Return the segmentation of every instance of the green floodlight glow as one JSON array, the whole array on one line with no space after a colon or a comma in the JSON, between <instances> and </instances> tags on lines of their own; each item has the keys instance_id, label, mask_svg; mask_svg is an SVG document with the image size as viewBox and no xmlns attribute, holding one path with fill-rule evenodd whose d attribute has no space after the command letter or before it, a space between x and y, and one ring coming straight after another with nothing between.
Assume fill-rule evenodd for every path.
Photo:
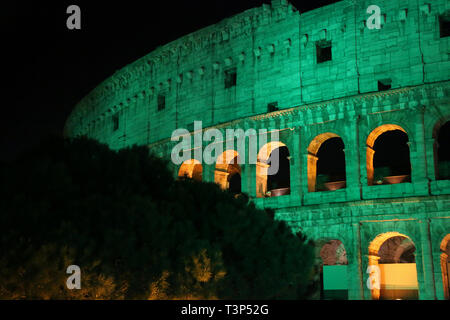
<instances>
[{"instance_id":1,"label":"green floodlight glow","mask_svg":"<svg viewBox=\"0 0 450 320\"><path fill-rule=\"evenodd\" d=\"M449 210L450 200L449 159L444 156L449 148L446 132L450 115L448 100L450 89L450 72L447 0L419 1L404 6L400 1L378 0L375 11L370 11L359 2L343 1L301 14L286 0L273 0L271 4L249 10L169 43L124 68L102 83L78 104L67 121L65 131L66 136L86 135L118 149L136 144L149 146L150 151L169 160L175 143L170 138L175 129L184 128L192 134L193 121L201 121L203 130L216 129L222 133L232 128L277 130L280 141L267 141L268 157L259 157L256 164L237 164L229 162L222 165L198 163L191 159L178 166L171 164L174 175L220 184L225 190L232 185L233 189L246 193L257 206L276 209L276 219L283 219L296 230L302 230L319 244L334 239L342 241L347 251L349 266L324 269L324 275L333 290L348 290L342 295L352 299L383 299L384 290L367 288L368 269L378 267L379 247L393 235L409 237L415 246L419 299L448 299L450 295L448 269L450 221ZM270 152L286 146L286 177L276 187L267 181ZM326 146L330 139L339 140L339 147ZM235 187L236 173L240 178L241 188ZM324 157L328 157L328 166L323 170ZM382 267L383 271L402 268Z\"/></svg>"}]
</instances>

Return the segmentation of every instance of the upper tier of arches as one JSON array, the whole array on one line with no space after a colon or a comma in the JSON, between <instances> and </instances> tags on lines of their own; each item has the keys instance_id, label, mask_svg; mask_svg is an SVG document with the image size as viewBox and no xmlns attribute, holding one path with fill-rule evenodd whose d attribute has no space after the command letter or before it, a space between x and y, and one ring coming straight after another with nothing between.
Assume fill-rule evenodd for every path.
<instances>
[{"instance_id":1,"label":"upper tier of arches","mask_svg":"<svg viewBox=\"0 0 450 320\"><path fill-rule=\"evenodd\" d=\"M258 149L256 164L245 163L247 157L232 149L226 150L218 156L215 166L202 166L198 160L191 159L182 164L178 171L178 177L184 175L195 180L194 166L198 172L210 171L203 181L214 181L223 189L238 193L244 192L255 198L271 198L285 196L295 199L301 194L309 203L344 201L360 199L361 195L365 198L375 198L424 195L450 193L450 176L447 171L450 167L450 114L446 121L442 120L432 127L431 139L424 140L422 145L418 139L417 132L410 131L414 125L410 124L387 123L373 126L371 131L360 139L350 140L348 134L340 134L329 131L302 139L307 147L295 145L300 132L288 130L289 135L280 135L281 139L268 142ZM185 175L187 163L192 170ZM414 191L423 187L427 188L419 193Z\"/></svg>"}]
</instances>

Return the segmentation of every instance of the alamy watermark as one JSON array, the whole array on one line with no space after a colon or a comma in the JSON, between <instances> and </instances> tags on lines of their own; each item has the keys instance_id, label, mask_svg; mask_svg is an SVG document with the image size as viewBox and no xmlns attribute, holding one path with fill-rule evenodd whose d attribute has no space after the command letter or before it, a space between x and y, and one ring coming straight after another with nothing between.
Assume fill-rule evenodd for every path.
<instances>
[{"instance_id":1,"label":"alamy watermark","mask_svg":"<svg viewBox=\"0 0 450 320\"><path fill-rule=\"evenodd\" d=\"M381 29L381 10L379 6L375 5L371 5L367 8L366 13L371 14L371 15L367 20L366 24L367 28L371 30L374 29Z\"/></svg>"},{"instance_id":2,"label":"alamy watermark","mask_svg":"<svg viewBox=\"0 0 450 320\"><path fill-rule=\"evenodd\" d=\"M77 289L77 290L81 289L81 270L79 266L77 265L71 265L67 267L66 272L68 274L72 274L67 278L66 283L66 285L69 290L72 290Z\"/></svg>"},{"instance_id":3,"label":"alamy watermark","mask_svg":"<svg viewBox=\"0 0 450 320\"><path fill-rule=\"evenodd\" d=\"M208 165L217 164L229 164L234 160L236 164L255 164L262 159L267 164L271 163L267 171L267 175L274 175L278 173L279 167L279 147L271 148L268 139L269 134L271 142L279 142L279 130L268 131L267 129L248 129L245 131L242 129L225 129L225 138L221 131L215 128L203 130L202 125L202 121L194 121L194 129L193 134L188 130L183 128L177 129L172 132L171 141L180 141L173 148L171 154L171 160L176 165L181 165L186 161L194 159L200 162ZM236 153L223 152L225 143L225 151L236 151ZM204 142L209 142L204 148ZM248 144L245 143L248 138Z\"/></svg>"},{"instance_id":4,"label":"alamy watermark","mask_svg":"<svg viewBox=\"0 0 450 320\"><path fill-rule=\"evenodd\" d=\"M366 271L369 275L369 276L366 283L368 288L371 290L374 289L380 289L380 285L381 273L379 266L375 265L369 265Z\"/></svg>"},{"instance_id":5,"label":"alamy watermark","mask_svg":"<svg viewBox=\"0 0 450 320\"><path fill-rule=\"evenodd\" d=\"M79 6L75 5L71 5L67 8L66 13L71 15L66 19L66 25L69 30L75 30L73 29L80 30L81 28L81 10Z\"/></svg>"},{"instance_id":6,"label":"alamy watermark","mask_svg":"<svg viewBox=\"0 0 450 320\"><path fill-rule=\"evenodd\" d=\"M81 30L81 8L77 5L71 5L66 8L66 13L71 15L66 19L66 25L69 30ZM372 15L367 19L366 25L369 30L375 29L381 29L381 10L379 6L375 5L371 5L367 8L366 13L367 13ZM354 5L355 2L356 1L350 0Z\"/></svg>"}]
</instances>

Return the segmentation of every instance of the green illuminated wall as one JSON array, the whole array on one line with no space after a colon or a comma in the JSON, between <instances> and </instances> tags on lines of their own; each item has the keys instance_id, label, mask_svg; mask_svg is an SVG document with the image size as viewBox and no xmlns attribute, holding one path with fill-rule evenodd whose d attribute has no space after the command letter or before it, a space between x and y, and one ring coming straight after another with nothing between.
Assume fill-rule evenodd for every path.
<instances>
[{"instance_id":1,"label":"green illuminated wall","mask_svg":"<svg viewBox=\"0 0 450 320\"><path fill-rule=\"evenodd\" d=\"M370 299L370 292L365 286L369 244L379 234L396 231L411 237L416 247L420 299L444 299L440 265L442 240L450 231L450 180L437 180L435 174L435 149L436 129L450 119L450 37L440 37L439 16L449 12L450 4L447 0L407 0L343 1L301 14L286 1L273 0L271 4L252 9L167 44L119 71L101 84L78 104L67 121L65 131L66 136L88 135L117 149L136 144L149 146L150 150L164 157L169 157L174 143L169 141L173 130L190 127L194 120L203 120L203 127L215 127L223 131L228 128L280 129L280 139L290 151L291 195L274 198L256 198L256 165L242 164L242 190L248 193L258 206L276 209L277 218L286 220L294 230L301 230L318 242L333 239L340 239L346 248L349 263L347 272L350 299ZM391 185L368 186L366 161L367 138L374 129L385 124L399 125L407 132L410 143L411 182ZM326 132L336 133L343 139L345 146L347 188L330 192L307 192L308 146L315 137ZM365 25L367 7L374 3L381 8L383 27L379 30L369 30ZM331 61L316 63L317 43L331 42ZM235 68L237 75L236 86L225 88L226 72ZM214 181L214 165L203 165L203 181ZM378 81L390 80L391 90L378 92ZM278 103L279 111L267 113L268 103ZM158 98L163 94L165 98L165 109L158 111ZM118 129L114 130L114 118L118 119ZM174 176L179 168L172 164Z\"/></svg>"},{"instance_id":2,"label":"green illuminated wall","mask_svg":"<svg viewBox=\"0 0 450 320\"><path fill-rule=\"evenodd\" d=\"M168 137L176 127L186 127L194 120L201 120L207 126L267 112L267 103L276 102L281 109L377 90L377 80L392 78L392 88L396 88L449 79L450 67L447 52L450 39L439 39L438 16L449 8L446 0L435 1L429 6L426 1L376 1L386 19L381 30L368 30L363 23L370 16L364 10L374 1L358 1L357 6L345 1L301 14L284 1L274 1L273 5L255 8L167 44L116 73L82 100L67 121L66 135L87 134L118 148L134 144L149 144ZM316 64L316 42L322 40L332 41L332 61ZM224 72L231 68L237 68L237 86L224 90ZM166 95L166 110L157 112L157 97L160 93ZM112 115L118 113L120 120L120 129L112 133Z\"/></svg>"}]
</instances>

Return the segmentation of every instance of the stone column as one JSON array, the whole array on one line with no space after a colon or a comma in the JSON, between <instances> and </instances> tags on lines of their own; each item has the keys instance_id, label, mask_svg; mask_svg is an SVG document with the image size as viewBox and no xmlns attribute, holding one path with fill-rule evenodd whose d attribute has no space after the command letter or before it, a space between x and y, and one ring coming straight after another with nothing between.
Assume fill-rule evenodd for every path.
<instances>
[{"instance_id":1,"label":"stone column","mask_svg":"<svg viewBox=\"0 0 450 320\"><path fill-rule=\"evenodd\" d=\"M256 167L255 178L256 196L259 197L264 197L267 191L267 173L269 166L268 164L260 161L258 161L255 167Z\"/></svg>"},{"instance_id":2,"label":"stone column","mask_svg":"<svg viewBox=\"0 0 450 320\"><path fill-rule=\"evenodd\" d=\"M256 198L256 164L258 152L258 133L255 121L246 121L243 128L244 132L248 132L248 130L255 130L253 135L249 135L247 139L243 136L244 141L245 155L241 155L241 166L242 192L248 194L252 198Z\"/></svg>"},{"instance_id":3,"label":"stone column","mask_svg":"<svg viewBox=\"0 0 450 320\"><path fill-rule=\"evenodd\" d=\"M437 299L442 300L447 300L450 298L449 285L449 278L448 280L450 270L448 270L448 255L445 253L439 253L438 258L438 264L435 264L436 268L439 268L439 270L436 270L435 277L436 285Z\"/></svg>"},{"instance_id":4,"label":"stone column","mask_svg":"<svg viewBox=\"0 0 450 320\"><path fill-rule=\"evenodd\" d=\"M303 134L300 138L301 147L299 149L299 163L301 175L301 185L302 199L304 200L305 197L308 193L308 183L309 179L308 174L308 163L309 157L307 147L308 149L308 144L305 140L304 142L304 138L306 135L306 129L304 127L300 134Z\"/></svg>"},{"instance_id":5,"label":"stone column","mask_svg":"<svg viewBox=\"0 0 450 320\"><path fill-rule=\"evenodd\" d=\"M366 151L365 153L366 157L365 161L366 165L366 176L367 184L369 185L373 185L374 181L374 170L373 161L375 153L375 151L372 147L366 146Z\"/></svg>"},{"instance_id":6,"label":"stone column","mask_svg":"<svg viewBox=\"0 0 450 320\"><path fill-rule=\"evenodd\" d=\"M247 164L242 164L240 165L241 171L241 192L244 193L249 194L249 182L248 178L249 172L248 173L249 165Z\"/></svg>"},{"instance_id":7,"label":"stone column","mask_svg":"<svg viewBox=\"0 0 450 320\"><path fill-rule=\"evenodd\" d=\"M359 140L358 124L359 118L355 115L352 120L346 129L346 137L345 146L344 153L345 151L346 173L346 178L347 200L360 200L361 196L360 165L360 158L358 146Z\"/></svg>"},{"instance_id":8,"label":"stone column","mask_svg":"<svg viewBox=\"0 0 450 320\"><path fill-rule=\"evenodd\" d=\"M416 255L417 274L419 287L419 298L422 300L431 300L436 299L436 294L434 276L432 256L431 245L431 235L429 229L429 225L428 221L419 221L420 235L420 251L421 255L418 260ZM416 250L419 248L416 246Z\"/></svg>"},{"instance_id":9,"label":"stone column","mask_svg":"<svg viewBox=\"0 0 450 320\"><path fill-rule=\"evenodd\" d=\"M249 165L245 165L245 176L243 172L242 178L243 177L244 179L244 176L246 181L245 186L245 191L250 197L251 198L256 198L256 164L247 164Z\"/></svg>"},{"instance_id":10,"label":"stone column","mask_svg":"<svg viewBox=\"0 0 450 320\"><path fill-rule=\"evenodd\" d=\"M411 181L414 183L427 183L427 164L425 143L424 128L424 109L421 105L410 109L410 111L415 113L414 122L414 132L410 132L410 144L409 142L410 150L410 159L412 172L411 173Z\"/></svg>"},{"instance_id":11,"label":"stone column","mask_svg":"<svg viewBox=\"0 0 450 320\"><path fill-rule=\"evenodd\" d=\"M307 182L308 192L315 192L316 188L317 165L318 157L312 154L307 154Z\"/></svg>"},{"instance_id":12,"label":"stone column","mask_svg":"<svg viewBox=\"0 0 450 320\"><path fill-rule=\"evenodd\" d=\"M435 152L435 142L434 138L431 137L424 140L425 146L425 153L427 165L427 177L429 181L432 181L436 180L436 167L435 169L437 153L436 155Z\"/></svg>"},{"instance_id":13,"label":"stone column","mask_svg":"<svg viewBox=\"0 0 450 320\"><path fill-rule=\"evenodd\" d=\"M301 157L300 150L300 130L297 128L295 128L292 133L292 146L290 152L290 178L291 196L296 203L299 203L302 195L301 185L302 186L301 180L301 176L300 157Z\"/></svg>"},{"instance_id":14,"label":"stone column","mask_svg":"<svg viewBox=\"0 0 450 320\"><path fill-rule=\"evenodd\" d=\"M359 150L359 162L360 178L359 176L361 188L367 187L369 184L368 185L369 177L368 179L367 160L367 150L368 148L365 140L361 141L358 146ZM372 171L372 179L373 177L373 169Z\"/></svg>"},{"instance_id":15,"label":"stone column","mask_svg":"<svg viewBox=\"0 0 450 320\"><path fill-rule=\"evenodd\" d=\"M359 225L360 224L356 223L352 225L352 247L347 251L348 257L348 300L364 300L363 276L362 272L361 249L361 243Z\"/></svg>"}]
</instances>

